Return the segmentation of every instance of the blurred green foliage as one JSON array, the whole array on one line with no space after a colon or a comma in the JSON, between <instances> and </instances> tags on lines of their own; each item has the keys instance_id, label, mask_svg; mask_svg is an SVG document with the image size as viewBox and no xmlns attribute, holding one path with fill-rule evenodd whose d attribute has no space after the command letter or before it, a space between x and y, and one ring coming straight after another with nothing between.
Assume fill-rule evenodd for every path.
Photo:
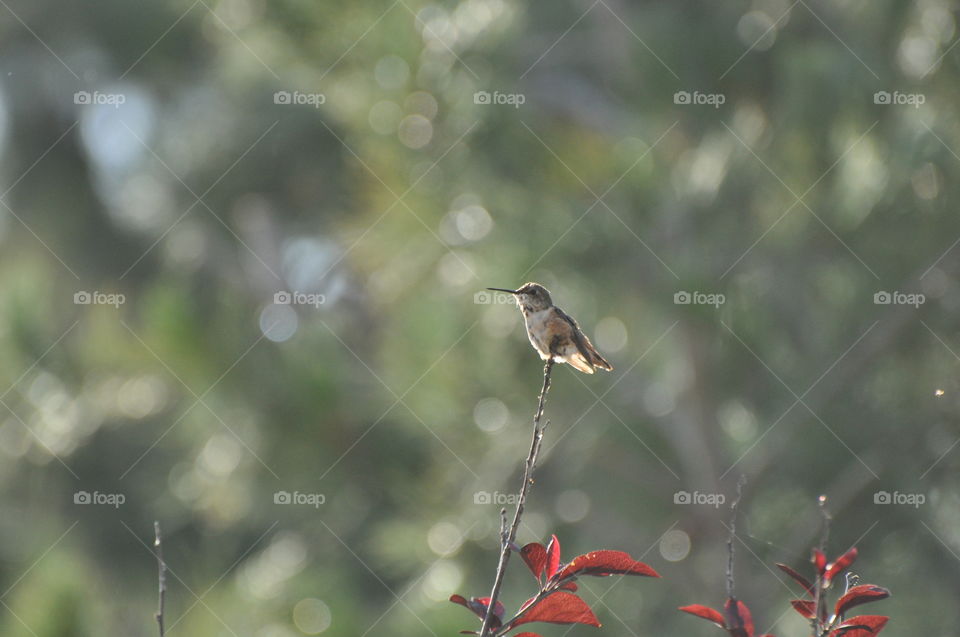
<instances>
[{"instance_id":1,"label":"blurred green foliage","mask_svg":"<svg viewBox=\"0 0 960 637\"><path fill-rule=\"evenodd\" d=\"M494 574L499 506L491 501L516 490L541 376L513 306L474 302L482 288L540 281L584 327L617 370L587 377L563 367L555 373L543 459L519 541L560 536L566 556L601 547L624 549L658 568L663 580L585 581L582 590L610 634L715 634L714 629L674 610L685 603L722 604L727 508L676 504L676 492L731 495L739 475L746 475L736 587L765 633L806 634L786 601L797 594L771 564L804 565L818 532L817 495L827 494L834 517L830 554L857 544L863 580L889 587L895 596L870 611L892 615L889 634L947 634L958 621L958 395L960 220L955 211L960 165L956 12L946 0L692 2L315 2L251 0L61 3L12 0L0 7L0 247L0 626L4 635L152 635L156 591L151 522L161 520L170 570L166 621L171 635L452 634L475 623L448 595L487 595ZM508 573L504 602L515 607L533 587L517 561ZM925 495L920 507L874 503L881 492ZM881 291L924 294L922 305L874 303ZM277 492L324 495L319 506L274 503ZM679 292L724 295L720 306L674 303ZM123 495L122 505L82 504L82 493ZM282 292L298 292L301 304L273 303Z\"/></svg>"}]
</instances>

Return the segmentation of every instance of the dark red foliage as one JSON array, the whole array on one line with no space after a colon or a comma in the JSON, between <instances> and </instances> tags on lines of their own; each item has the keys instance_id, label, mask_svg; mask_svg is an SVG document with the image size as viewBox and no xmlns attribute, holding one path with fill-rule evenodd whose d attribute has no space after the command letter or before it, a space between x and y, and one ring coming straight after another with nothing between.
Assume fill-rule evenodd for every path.
<instances>
[{"instance_id":1,"label":"dark red foliage","mask_svg":"<svg viewBox=\"0 0 960 637\"><path fill-rule=\"evenodd\" d=\"M546 553L547 557L546 562L546 576L548 580L553 578L560 566L560 547L559 542L556 536L552 534L551 539L546 548Z\"/></svg>"},{"instance_id":2,"label":"dark red foliage","mask_svg":"<svg viewBox=\"0 0 960 637\"><path fill-rule=\"evenodd\" d=\"M642 562L636 561L628 554L622 551L602 550L585 554L575 558L559 572L558 579L561 580L578 575L604 576L619 574L659 577L658 573L650 566Z\"/></svg>"},{"instance_id":3,"label":"dark red foliage","mask_svg":"<svg viewBox=\"0 0 960 637\"><path fill-rule=\"evenodd\" d=\"M600 627L601 624L587 604L579 596L563 591L556 591L544 597L534 598L528 601L521 610L518 618L511 622L511 626L515 626L536 621L560 624L572 624L577 623Z\"/></svg>"},{"instance_id":4,"label":"dark red foliage","mask_svg":"<svg viewBox=\"0 0 960 637\"><path fill-rule=\"evenodd\" d=\"M726 630L733 637L754 637L754 626L750 612L744 602L730 598L724 605L725 614L711 608L701 605L692 605L680 607L679 610L705 619ZM766 634L759 637L773 637L773 635Z\"/></svg>"},{"instance_id":5,"label":"dark red foliage","mask_svg":"<svg viewBox=\"0 0 960 637\"><path fill-rule=\"evenodd\" d=\"M833 580L849 568L857 557L857 548L852 548L829 564L825 554L817 548L813 550L812 561L817 574L816 585L786 564L776 564L780 569L801 585L809 598L792 600L791 604L796 611L815 625L815 634L833 637L871 637L879 633L889 618L882 616L860 616L844 620L843 615L852 608L861 604L881 600L891 596L887 589L870 584L852 587L836 601L833 615L829 617L825 595ZM725 603L724 613L702 605L683 606L679 610L707 620L726 630L733 637L753 637L754 627L749 609L743 602L732 598ZM817 584L821 586L820 599L820 617L816 618L817 608Z\"/></svg>"},{"instance_id":6,"label":"dark red foliage","mask_svg":"<svg viewBox=\"0 0 960 637\"><path fill-rule=\"evenodd\" d=\"M890 596L888 589L873 585L861 585L852 588L838 600L835 609L835 614L839 615L843 614L852 607L865 603L882 600Z\"/></svg>"},{"instance_id":7,"label":"dark red foliage","mask_svg":"<svg viewBox=\"0 0 960 637\"><path fill-rule=\"evenodd\" d=\"M521 557L536 578L540 579L546 565L547 559L547 552L543 545L539 543L531 543L522 547L520 551Z\"/></svg>"},{"instance_id":8,"label":"dark red foliage","mask_svg":"<svg viewBox=\"0 0 960 637\"><path fill-rule=\"evenodd\" d=\"M725 609L728 619L727 624L729 633L734 637L753 637L754 627L751 615L746 605L742 602L731 598L725 603Z\"/></svg>"},{"instance_id":9,"label":"dark red foliage","mask_svg":"<svg viewBox=\"0 0 960 637\"><path fill-rule=\"evenodd\" d=\"M850 549L840 557L836 559L833 563L828 564L825 569L821 571L824 579L824 588L828 587L834 578L852 565L858 554L856 547Z\"/></svg>"},{"instance_id":10,"label":"dark red foliage","mask_svg":"<svg viewBox=\"0 0 960 637\"><path fill-rule=\"evenodd\" d=\"M808 619L813 619L815 615L815 601L811 600L791 600L791 604L796 611L804 617Z\"/></svg>"},{"instance_id":11,"label":"dark red foliage","mask_svg":"<svg viewBox=\"0 0 960 637\"><path fill-rule=\"evenodd\" d=\"M791 600L792 606L800 615L809 620L817 619L817 623L823 631L829 630L830 637L865 637L878 634L885 624L888 618L880 616L863 616L847 620L843 620L843 615L850 609L861 604L881 600L891 596L887 589L873 585L859 585L850 589L838 599L835 605L833 615L829 616L827 603L823 598L834 580L851 566L859 554L854 546L830 564L822 551L814 548L812 560L817 573L821 588L821 616L816 619L816 587L794 570L786 565L778 564L780 568L803 586L808 594L808 599Z\"/></svg>"},{"instance_id":12,"label":"dark red foliage","mask_svg":"<svg viewBox=\"0 0 960 637\"><path fill-rule=\"evenodd\" d=\"M719 627L726 629L726 621L723 615L718 611L703 605L695 604L678 608L679 610L702 618L712 622Z\"/></svg>"},{"instance_id":13,"label":"dark red foliage","mask_svg":"<svg viewBox=\"0 0 960 637\"><path fill-rule=\"evenodd\" d=\"M507 631L525 623L538 622L562 624L583 624L600 627L598 619L586 603L574 593L579 588L574 580L581 576L629 575L659 577L658 573L650 566L634 559L623 551L601 550L578 556L564 566L561 562L559 541L554 534L546 546L539 543L530 543L517 550L538 583L538 594L527 601L511 619L505 621L503 606L498 602L495 608L493 622L495 630L505 625ZM449 600L469 608L483 620L490 598L473 598L469 600L459 595L454 595ZM516 636L540 637L532 633L522 633Z\"/></svg>"},{"instance_id":14,"label":"dark red foliage","mask_svg":"<svg viewBox=\"0 0 960 637\"><path fill-rule=\"evenodd\" d=\"M463 606L475 613L482 621L486 615L490 599L489 597L467 599L460 595L454 594L448 600ZM493 617L491 621L491 625L498 629L502 624L502 619L505 612L505 607L498 601L494 607Z\"/></svg>"},{"instance_id":15,"label":"dark red foliage","mask_svg":"<svg viewBox=\"0 0 960 637\"><path fill-rule=\"evenodd\" d=\"M831 631L830 637L870 637L879 633L886 624L889 618L885 616L864 615L848 619Z\"/></svg>"},{"instance_id":16,"label":"dark red foliage","mask_svg":"<svg viewBox=\"0 0 960 637\"><path fill-rule=\"evenodd\" d=\"M811 596L814 592L814 586L806 578L790 567L781 563L777 563L776 566L789 575L803 587Z\"/></svg>"}]
</instances>

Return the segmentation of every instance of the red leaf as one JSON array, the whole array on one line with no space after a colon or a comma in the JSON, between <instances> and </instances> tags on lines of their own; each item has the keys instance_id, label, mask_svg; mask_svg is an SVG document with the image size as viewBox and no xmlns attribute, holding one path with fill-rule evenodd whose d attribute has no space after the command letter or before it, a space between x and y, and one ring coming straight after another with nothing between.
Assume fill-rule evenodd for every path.
<instances>
[{"instance_id":1,"label":"red leaf","mask_svg":"<svg viewBox=\"0 0 960 637\"><path fill-rule=\"evenodd\" d=\"M718 626L725 629L726 625L725 619L721 613L711 608L698 604L686 606L677 609L712 622Z\"/></svg>"},{"instance_id":2,"label":"red leaf","mask_svg":"<svg viewBox=\"0 0 960 637\"><path fill-rule=\"evenodd\" d=\"M746 605L742 602L731 598L726 602L725 607L728 619L728 631L734 637L753 637L754 633L754 626L750 612Z\"/></svg>"},{"instance_id":3,"label":"red leaf","mask_svg":"<svg viewBox=\"0 0 960 637\"><path fill-rule=\"evenodd\" d=\"M871 637L879 633L886 624L889 618L885 616L879 616L865 615L851 618L847 620L830 633L830 637Z\"/></svg>"},{"instance_id":4,"label":"red leaf","mask_svg":"<svg viewBox=\"0 0 960 637\"><path fill-rule=\"evenodd\" d=\"M857 549L853 547L845 553L833 563L827 565L824 577L824 587L828 586L834 577L838 575L849 567L855 560L858 554Z\"/></svg>"},{"instance_id":5,"label":"red leaf","mask_svg":"<svg viewBox=\"0 0 960 637\"><path fill-rule=\"evenodd\" d=\"M575 582L571 581L566 581L558 587L563 590L568 590L574 592L578 590L578 586Z\"/></svg>"},{"instance_id":6,"label":"red leaf","mask_svg":"<svg viewBox=\"0 0 960 637\"><path fill-rule=\"evenodd\" d=\"M536 578L540 578L546 565L547 559L547 552L543 545L539 543L529 543L521 548L520 553L523 560Z\"/></svg>"},{"instance_id":7,"label":"red leaf","mask_svg":"<svg viewBox=\"0 0 960 637\"><path fill-rule=\"evenodd\" d=\"M796 611L804 617L808 619L813 619L815 614L815 601L807 600L791 600L791 604Z\"/></svg>"},{"instance_id":8,"label":"red leaf","mask_svg":"<svg viewBox=\"0 0 960 637\"><path fill-rule=\"evenodd\" d=\"M557 579L561 580L570 577L582 575L599 576L607 576L615 574L621 574L659 577L659 575L653 568L642 562L636 561L626 552L609 550L601 550L592 552L576 557L558 574Z\"/></svg>"},{"instance_id":9,"label":"red leaf","mask_svg":"<svg viewBox=\"0 0 960 637\"><path fill-rule=\"evenodd\" d=\"M536 603L520 616L511 626L515 626L531 622L543 622L561 624L569 624L580 623L598 627L601 625L594 613L581 598L571 593L560 591L556 591Z\"/></svg>"},{"instance_id":10,"label":"red leaf","mask_svg":"<svg viewBox=\"0 0 960 637\"><path fill-rule=\"evenodd\" d=\"M807 593L814 594L814 587L804 576L785 564L777 563L776 566L786 573L806 589Z\"/></svg>"},{"instance_id":11,"label":"red leaf","mask_svg":"<svg viewBox=\"0 0 960 637\"><path fill-rule=\"evenodd\" d=\"M467 599L460 595L454 595L450 596L449 601L461 605L475 613L482 621L485 618L490 598L488 597ZM498 627L502 624L502 619L505 612L505 607L499 600L494 607L493 617L490 625Z\"/></svg>"},{"instance_id":12,"label":"red leaf","mask_svg":"<svg viewBox=\"0 0 960 637\"><path fill-rule=\"evenodd\" d=\"M552 535L546 549L547 556L546 557L546 575L547 579L551 579L555 575L559 568L560 562L560 547L559 542L556 536Z\"/></svg>"},{"instance_id":13,"label":"red leaf","mask_svg":"<svg viewBox=\"0 0 960 637\"><path fill-rule=\"evenodd\" d=\"M852 588L837 601L834 614L839 615L844 613L852 607L865 603L882 600L890 596L888 589L873 585L861 585Z\"/></svg>"},{"instance_id":14,"label":"red leaf","mask_svg":"<svg viewBox=\"0 0 960 637\"><path fill-rule=\"evenodd\" d=\"M812 560L816 568L816 572L822 575L826 568L826 557L824 553L820 550L815 548L813 551L813 556Z\"/></svg>"}]
</instances>

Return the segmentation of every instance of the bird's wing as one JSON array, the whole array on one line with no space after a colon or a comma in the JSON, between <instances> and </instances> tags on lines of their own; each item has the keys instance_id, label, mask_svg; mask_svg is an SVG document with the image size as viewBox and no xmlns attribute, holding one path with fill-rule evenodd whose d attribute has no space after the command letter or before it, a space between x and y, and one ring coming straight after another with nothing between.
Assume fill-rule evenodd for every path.
<instances>
[{"instance_id":1,"label":"bird's wing","mask_svg":"<svg viewBox=\"0 0 960 637\"><path fill-rule=\"evenodd\" d=\"M593 346L584 334L580 331L580 327L574 319L574 318L556 306L554 306L558 316L569 324L573 329L571 332L571 337L573 340L573 344L577 346L577 349L586 361L592 365L594 358L591 351Z\"/></svg>"},{"instance_id":2,"label":"bird's wing","mask_svg":"<svg viewBox=\"0 0 960 637\"><path fill-rule=\"evenodd\" d=\"M592 365L611 371L612 367L597 351L574 319L559 308L555 306L554 307L558 316L571 325L572 329L572 339L578 350L585 360Z\"/></svg>"}]
</instances>

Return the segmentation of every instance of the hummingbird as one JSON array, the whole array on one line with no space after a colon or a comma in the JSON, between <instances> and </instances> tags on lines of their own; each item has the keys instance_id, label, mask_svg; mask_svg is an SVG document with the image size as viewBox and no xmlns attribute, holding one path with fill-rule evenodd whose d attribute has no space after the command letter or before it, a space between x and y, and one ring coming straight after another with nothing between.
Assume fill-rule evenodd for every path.
<instances>
[{"instance_id":1,"label":"hummingbird","mask_svg":"<svg viewBox=\"0 0 960 637\"><path fill-rule=\"evenodd\" d=\"M530 282L515 290L496 288L487 288L488 290L508 293L514 296L523 315L528 336L530 342L542 360L558 363L568 363L583 373L593 374L596 368L612 371L613 367L601 356L573 318L553 304L549 291L538 283Z\"/></svg>"}]
</instances>

